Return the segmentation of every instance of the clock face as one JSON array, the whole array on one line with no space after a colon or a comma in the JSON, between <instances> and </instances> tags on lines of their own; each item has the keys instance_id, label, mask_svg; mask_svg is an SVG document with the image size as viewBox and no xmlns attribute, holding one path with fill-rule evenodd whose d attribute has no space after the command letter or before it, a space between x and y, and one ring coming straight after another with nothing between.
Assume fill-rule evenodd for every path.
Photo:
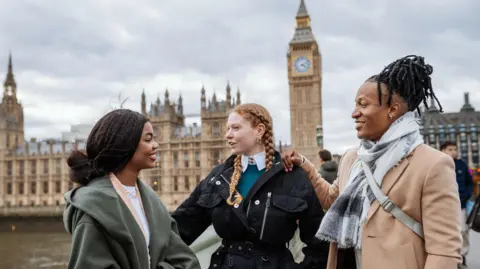
<instances>
[{"instance_id":1,"label":"clock face","mask_svg":"<svg viewBox=\"0 0 480 269\"><path fill-rule=\"evenodd\" d=\"M301 56L297 58L294 63L294 68L295 66L296 72L297 72L301 73L306 72L309 70L311 65L309 59L304 56Z\"/></svg>"}]
</instances>

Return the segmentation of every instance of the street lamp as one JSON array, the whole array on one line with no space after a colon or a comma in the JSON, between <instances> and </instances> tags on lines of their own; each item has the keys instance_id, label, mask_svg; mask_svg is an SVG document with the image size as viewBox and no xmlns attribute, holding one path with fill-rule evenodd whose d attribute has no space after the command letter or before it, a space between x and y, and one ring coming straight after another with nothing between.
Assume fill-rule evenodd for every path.
<instances>
[{"instance_id":1,"label":"street lamp","mask_svg":"<svg viewBox=\"0 0 480 269\"><path fill-rule=\"evenodd\" d=\"M321 148L323 148L323 129L321 125L317 125L316 128L316 136L317 146Z\"/></svg>"}]
</instances>

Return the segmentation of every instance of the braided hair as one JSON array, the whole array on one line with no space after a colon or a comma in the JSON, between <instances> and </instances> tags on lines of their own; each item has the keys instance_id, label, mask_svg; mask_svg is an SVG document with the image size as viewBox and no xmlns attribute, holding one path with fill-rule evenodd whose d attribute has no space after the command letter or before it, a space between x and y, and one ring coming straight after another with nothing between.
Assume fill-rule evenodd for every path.
<instances>
[{"instance_id":1,"label":"braided hair","mask_svg":"<svg viewBox=\"0 0 480 269\"><path fill-rule=\"evenodd\" d=\"M274 156L274 151L272 117L266 108L258 104L246 103L247 104L242 104L235 107L232 112L238 113L248 121L255 127L262 123L265 127L265 132L259 142L263 144L265 148L266 156L265 163L266 161L266 172L273 166ZM230 205L239 204L244 198L235 190L238 184L242 174L242 170L241 155L237 155L234 161L234 170L229 187L230 195L226 202Z\"/></svg>"},{"instance_id":2,"label":"braided hair","mask_svg":"<svg viewBox=\"0 0 480 269\"><path fill-rule=\"evenodd\" d=\"M70 180L81 185L86 185L95 178L106 175L111 172L115 173L122 170L127 164L133 156L140 141L144 126L148 120L143 114L126 109L118 109L110 112L105 115L95 124L88 137L86 144L86 150L74 150L67 159L67 163L70 169L69 175Z\"/></svg>"},{"instance_id":3,"label":"braided hair","mask_svg":"<svg viewBox=\"0 0 480 269\"><path fill-rule=\"evenodd\" d=\"M393 62L388 65L377 75L371 77L366 81L377 82L377 87L380 106L382 103L381 84L384 83L388 91L388 95L387 106L391 105L393 93L396 93L404 99L408 107L408 111L413 111L416 109L420 115L419 105L423 102L424 106L428 109L427 98L433 98L439 106L440 112L444 111L433 90L430 76L433 72L432 66L424 62L424 56L408 55Z\"/></svg>"}]
</instances>

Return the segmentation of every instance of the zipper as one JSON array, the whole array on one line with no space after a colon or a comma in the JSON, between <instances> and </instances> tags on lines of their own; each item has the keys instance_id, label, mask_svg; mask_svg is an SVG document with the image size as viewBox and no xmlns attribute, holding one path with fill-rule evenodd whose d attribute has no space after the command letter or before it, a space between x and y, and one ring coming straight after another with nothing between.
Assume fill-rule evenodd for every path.
<instances>
[{"instance_id":1,"label":"zipper","mask_svg":"<svg viewBox=\"0 0 480 269\"><path fill-rule=\"evenodd\" d=\"M268 210L270 206L271 194L272 196L271 192L268 192L267 196L267 200L265 206L265 210L262 223L261 231L260 236L260 240L264 239L263 238L264 230L266 222L267 214L268 214Z\"/></svg>"},{"instance_id":2,"label":"zipper","mask_svg":"<svg viewBox=\"0 0 480 269\"><path fill-rule=\"evenodd\" d=\"M226 180L226 179L221 173L220 175L224 181L228 184L230 183Z\"/></svg>"},{"instance_id":3,"label":"zipper","mask_svg":"<svg viewBox=\"0 0 480 269\"><path fill-rule=\"evenodd\" d=\"M250 201L247 208L246 217L248 218L249 213L251 204L251 201Z\"/></svg>"}]
</instances>

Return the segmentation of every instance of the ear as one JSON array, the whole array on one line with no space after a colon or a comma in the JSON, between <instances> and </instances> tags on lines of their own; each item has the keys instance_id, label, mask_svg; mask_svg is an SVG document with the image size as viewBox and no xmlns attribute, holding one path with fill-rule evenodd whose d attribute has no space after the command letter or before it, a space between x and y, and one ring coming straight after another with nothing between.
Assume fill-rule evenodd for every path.
<instances>
[{"instance_id":1,"label":"ear","mask_svg":"<svg viewBox=\"0 0 480 269\"><path fill-rule=\"evenodd\" d=\"M257 125L255 129L257 133L258 137L261 137L259 138L263 137L264 133L265 135L266 128L264 124L262 123L261 123Z\"/></svg>"}]
</instances>

